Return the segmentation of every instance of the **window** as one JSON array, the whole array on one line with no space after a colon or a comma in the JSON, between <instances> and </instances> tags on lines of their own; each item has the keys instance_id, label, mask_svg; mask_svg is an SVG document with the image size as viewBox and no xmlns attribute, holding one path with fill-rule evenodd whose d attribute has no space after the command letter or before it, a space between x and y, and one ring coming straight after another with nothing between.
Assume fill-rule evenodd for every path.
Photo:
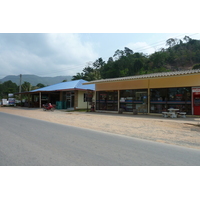
<instances>
[{"instance_id":1,"label":"window","mask_svg":"<svg viewBox=\"0 0 200 200\"><path fill-rule=\"evenodd\" d=\"M98 91L96 94L96 109L99 110L104 110L117 111L118 109L118 91L114 90L115 91Z\"/></svg>"},{"instance_id":2,"label":"window","mask_svg":"<svg viewBox=\"0 0 200 200\"><path fill-rule=\"evenodd\" d=\"M87 102L87 95L88 94L84 93L83 101L86 102Z\"/></svg>"},{"instance_id":3,"label":"window","mask_svg":"<svg viewBox=\"0 0 200 200\"><path fill-rule=\"evenodd\" d=\"M133 112L133 109L138 109L138 112L147 112L148 96L148 91L145 89L140 89L136 90L121 90L120 93L120 108L122 108L127 112Z\"/></svg>"},{"instance_id":4,"label":"window","mask_svg":"<svg viewBox=\"0 0 200 200\"><path fill-rule=\"evenodd\" d=\"M176 108L183 112L186 112L187 114L191 114L191 88L187 87L182 87L184 88L167 88L151 89L150 92L150 113L161 113L164 111L168 111L169 108Z\"/></svg>"},{"instance_id":5,"label":"window","mask_svg":"<svg viewBox=\"0 0 200 200\"><path fill-rule=\"evenodd\" d=\"M93 92L89 91L86 93L84 93L83 100L83 102L92 102L93 94Z\"/></svg>"}]
</instances>

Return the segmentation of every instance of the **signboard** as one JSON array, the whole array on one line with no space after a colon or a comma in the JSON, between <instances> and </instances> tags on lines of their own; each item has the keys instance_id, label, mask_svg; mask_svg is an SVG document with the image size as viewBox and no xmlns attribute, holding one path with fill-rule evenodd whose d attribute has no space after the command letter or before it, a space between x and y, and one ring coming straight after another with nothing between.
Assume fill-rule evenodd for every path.
<instances>
[{"instance_id":1,"label":"signboard","mask_svg":"<svg viewBox=\"0 0 200 200\"><path fill-rule=\"evenodd\" d=\"M9 98L13 98L14 96L14 94L13 93L9 93L8 96Z\"/></svg>"},{"instance_id":2,"label":"signboard","mask_svg":"<svg viewBox=\"0 0 200 200\"><path fill-rule=\"evenodd\" d=\"M8 101L9 101L9 105L14 105L15 103L15 98L9 98Z\"/></svg>"},{"instance_id":3,"label":"signboard","mask_svg":"<svg viewBox=\"0 0 200 200\"><path fill-rule=\"evenodd\" d=\"M92 102L92 100L93 94L91 93L86 93L86 101L88 102Z\"/></svg>"},{"instance_id":4,"label":"signboard","mask_svg":"<svg viewBox=\"0 0 200 200\"><path fill-rule=\"evenodd\" d=\"M200 93L200 87L193 87L192 90L193 93Z\"/></svg>"},{"instance_id":5,"label":"signboard","mask_svg":"<svg viewBox=\"0 0 200 200\"><path fill-rule=\"evenodd\" d=\"M2 99L2 105L8 105L8 103L7 99Z\"/></svg>"},{"instance_id":6,"label":"signboard","mask_svg":"<svg viewBox=\"0 0 200 200\"><path fill-rule=\"evenodd\" d=\"M193 114L196 115L200 115L200 87L194 87L192 88L193 102Z\"/></svg>"}]
</instances>

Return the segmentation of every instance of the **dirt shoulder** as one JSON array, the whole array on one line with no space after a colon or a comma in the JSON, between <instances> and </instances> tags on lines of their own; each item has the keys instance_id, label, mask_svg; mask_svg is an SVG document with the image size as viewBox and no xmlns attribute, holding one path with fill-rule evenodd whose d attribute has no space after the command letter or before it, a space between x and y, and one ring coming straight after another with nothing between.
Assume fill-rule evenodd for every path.
<instances>
[{"instance_id":1,"label":"dirt shoulder","mask_svg":"<svg viewBox=\"0 0 200 200\"><path fill-rule=\"evenodd\" d=\"M48 111L44 111L41 109L26 108L16 107L0 107L0 112L2 112L36 119L78 127L90 129L129 136L158 142L182 146L191 148L200 149L200 118L178 118L176 119L164 118L160 116L142 115L110 114L106 113L74 112L67 112L59 110L55 110L54 112Z\"/></svg>"}]
</instances>

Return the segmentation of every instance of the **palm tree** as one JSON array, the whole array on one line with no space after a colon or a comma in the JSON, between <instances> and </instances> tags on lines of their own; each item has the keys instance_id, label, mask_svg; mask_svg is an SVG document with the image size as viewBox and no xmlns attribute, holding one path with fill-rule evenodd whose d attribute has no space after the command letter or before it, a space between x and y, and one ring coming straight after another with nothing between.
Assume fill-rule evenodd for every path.
<instances>
[{"instance_id":1,"label":"palm tree","mask_svg":"<svg viewBox=\"0 0 200 200\"><path fill-rule=\"evenodd\" d=\"M78 73L72 77L72 80L78 80L86 78L84 77L86 76L82 73Z\"/></svg>"},{"instance_id":2,"label":"palm tree","mask_svg":"<svg viewBox=\"0 0 200 200\"><path fill-rule=\"evenodd\" d=\"M23 92L30 91L31 91L31 87L32 87L30 83L25 81L22 85L21 84L22 90Z\"/></svg>"}]
</instances>

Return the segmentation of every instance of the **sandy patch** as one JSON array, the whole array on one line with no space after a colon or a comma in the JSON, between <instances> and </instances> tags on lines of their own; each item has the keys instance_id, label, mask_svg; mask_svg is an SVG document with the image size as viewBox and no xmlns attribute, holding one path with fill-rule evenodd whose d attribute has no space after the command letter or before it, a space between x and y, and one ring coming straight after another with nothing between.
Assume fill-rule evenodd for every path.
<instances>
[{"instance_id":1,"label":"sandy patch","mask_svg":"<svg viewBox=\"0 0 200 200\"><path fill-rule=\"evenodd\" d=\"M107 132L115 134L119 134L159 142L187 147L192 148L200 149L200 118L173 119L163 118L160 116L136 115L126 115L102 113L78 112L64 112L60 110L55 110L54 112L48 111L44 111L41 109L24 108L16 107L0 107L0 112L3 112L21 116L43 120L56 123L78 127L85 128Z\"/></svg>"}]
</instances>

